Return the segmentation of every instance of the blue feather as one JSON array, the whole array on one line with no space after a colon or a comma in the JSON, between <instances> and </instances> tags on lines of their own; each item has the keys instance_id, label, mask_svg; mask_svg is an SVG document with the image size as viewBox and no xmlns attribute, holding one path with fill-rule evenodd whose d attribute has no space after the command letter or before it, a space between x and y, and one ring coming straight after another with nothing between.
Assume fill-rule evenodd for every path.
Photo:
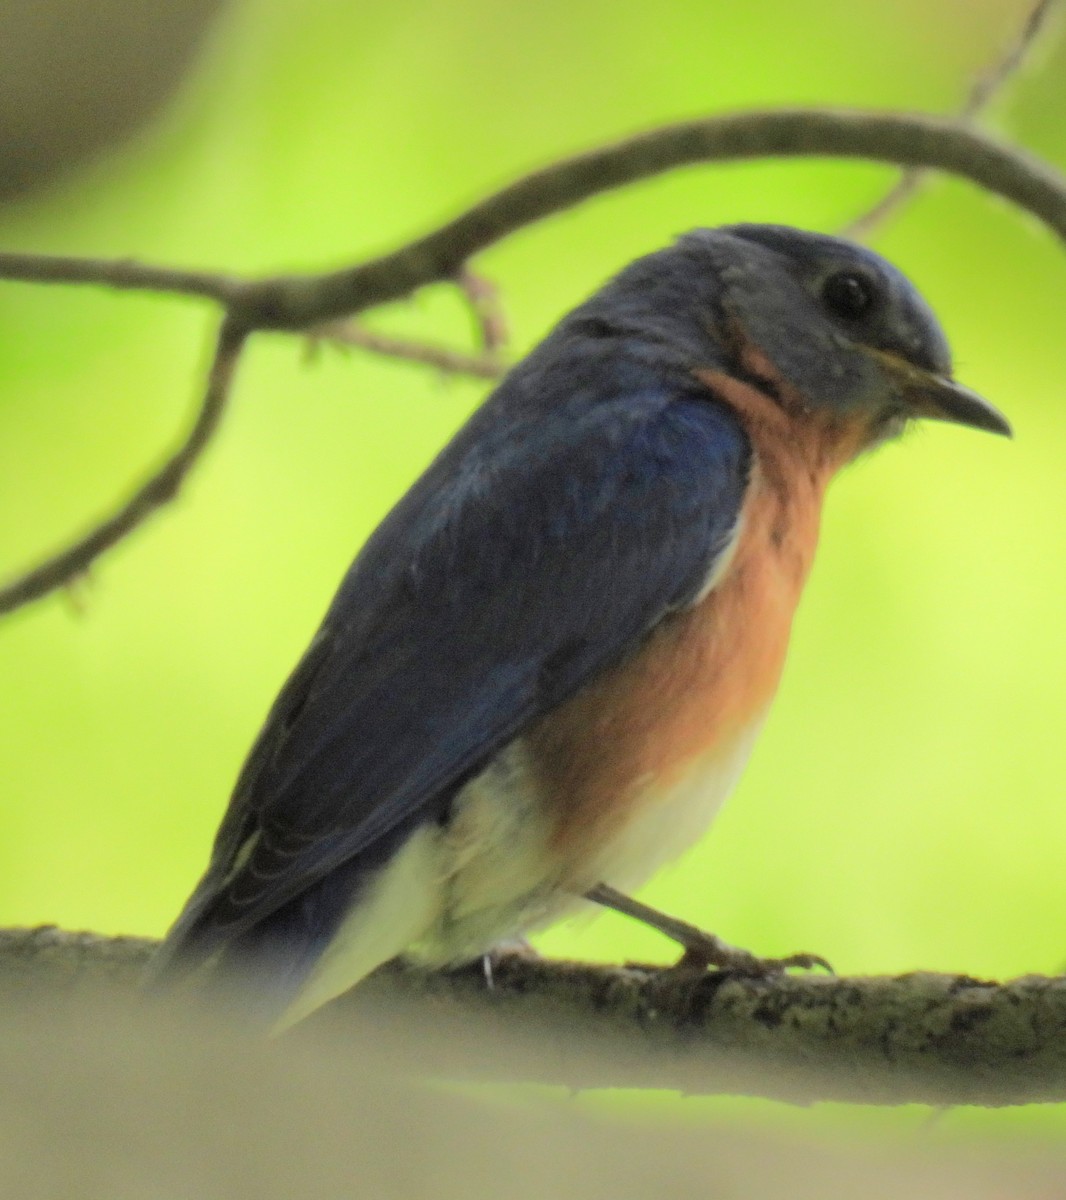
<instances>
[{"instance_id":1,"label":"blue feather","mask_svg":"<svg viewBox=\"0 0 1066 1200\"><path fill-rule=\"evenodd\" d=\"M349 570L307 655L283 689L239 779L206 875L160 951L157 973L186 969L224 947L235 961L260 954L285 962L293 979L309 968L371 872L423 821L445 822L456 791L526 726L573 695L584 683L637 648L656 623L697 594L738 521L750 467L750 445L732 413L667 362L648 363L647 344L585 336L573 317L507 378L387 517Z\"/></svg>"}]
</instances>

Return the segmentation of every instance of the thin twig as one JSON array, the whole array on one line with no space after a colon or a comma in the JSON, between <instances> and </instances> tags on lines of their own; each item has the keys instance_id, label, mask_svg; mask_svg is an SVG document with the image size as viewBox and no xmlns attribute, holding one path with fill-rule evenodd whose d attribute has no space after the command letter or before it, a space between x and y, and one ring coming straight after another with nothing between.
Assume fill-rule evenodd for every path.
<instances>
[{"instance_id":1,"label":"thin twig","mask_svg":"<svg viewBox=\"0 0 1066 1200\"><path fill-rule=\"evenodd\" d=\"M1058 0L1039 0L1029 12L1021 30L1003 54L975 78L958 115L961 122L972 123L990 103L1021 70ZM865 238L878 226L907 203L921 187L928 176L928 169L911 167L903 171L894 185L867 210L851 221L842 231L843 235L857 239Z\"/></svg>"},{"instance_id":2,"label":"thin twig","mask_svg":"<svg viewBox=\"0 0 1066 1200\"><path fill-rule=\"evenodd\" d=\"M216 432L225 408L237 361L248 331L227 317L221 327L201 407L188 436L166 462L119 508L78 541L0 589L0 613L6 613L82 577L96 558L130 533L157 509L172 500Z\"/></svg>"},{"instance_id":3,"label":"thin twig","mask_svg":"<svg viewBox=\"0 0 1066 1200\"><path fill-rule=\"evenodd\" d=\"M492 354L471 355L439 345L396 338L369 330L352 321L338 321L324 324L310 331L310 336L347 346L351 346L384 356L435 368L445 373L466 375L481 379L496 380L504 374L507 366Z\"/></svg>"},{"instance_id":4,"label":"thin twig","mask_svg":"<svg viewBox=\"0 0 1066 1200\"><path fill-rule=\"evenodd\" d=\"M960 115L964 120L975 118L1002 90L1004 85L1013 79L1023 67L1037 38L1046 26L1048 20L1059 0L1038 0L1027 15L1022 27L1014 41L999 59L993 63L975 79Z\"/></svg>"},{"instance_id":5,"label":"thin twig","mask_svg":"<svg viewBox=\"0 0 1066 1200\"><path fill-rule=\"evenodd\" d=\"M498 288L490 279L464 267L457 276L457 283L464 294L478 326L482 347L489 353L499 352L506 346L508 339L508 330Z\"/></svg>"},{"instance_id":6,"label":"thin twig","mask_svg":"<svg viewBox=\"0 0 1066 1200\"><path fill-rule=\"evenodd\" d=\"M115 260L7 252L0 254L0 279L38 284L82 284L120 290L144 291L200 297L213 300L226 308L238 300L247 283L235 277L216 272L198 271L140 263L132 259Z\"/></svg>"}]
</instances>

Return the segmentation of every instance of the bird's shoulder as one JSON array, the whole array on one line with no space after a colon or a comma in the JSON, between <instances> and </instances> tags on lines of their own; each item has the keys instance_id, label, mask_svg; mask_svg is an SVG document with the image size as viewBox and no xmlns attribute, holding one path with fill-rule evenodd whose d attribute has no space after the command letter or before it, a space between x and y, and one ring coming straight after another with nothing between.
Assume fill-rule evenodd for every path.
<instances>
[{"instance_id":1,"label":"bird's shoulder","mask_svg":"<svg viewBox=\"0 0 1066 1200\"><path fill-rule=\"evenodd\" d=\"M381 523L353 564L337 595L336 605L343 609L369 582L379 605L390 606L413 590L431 599L474 575L485 580L551 565L549 551L600 530L612 538L609 549L625 551L622 535L633 537L635 549L660 534L695 537L736 519L750 473L753 448L741 418L694 378L623 355L576 348L521 363L451 441Z\"/></svg>"}]
</instances>

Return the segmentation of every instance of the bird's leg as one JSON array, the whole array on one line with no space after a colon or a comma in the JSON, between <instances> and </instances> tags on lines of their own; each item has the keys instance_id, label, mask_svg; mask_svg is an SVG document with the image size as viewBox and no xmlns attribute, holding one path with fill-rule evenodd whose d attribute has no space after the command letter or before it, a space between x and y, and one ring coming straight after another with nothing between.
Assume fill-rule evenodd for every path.
<instances>
[{"instance_id":1,"label":"bird's leg","mask_svg":"<svg viewBox=\"0 0 1066 1200\"><path fill-rule=\"evenodd\" d=\"M832 972L830 964L819 955L800 953L781 958L760 958L747 951L730 945L714 935L707 933L695 926L663 913L628 896L601 882L585 893L587 899L637 920L660 932L683 947L684 953L674 968L704 970L710 966L738 974L762 976L775 974L793 966L807 969L818 966Z\"/></svg>"}]
</instances>

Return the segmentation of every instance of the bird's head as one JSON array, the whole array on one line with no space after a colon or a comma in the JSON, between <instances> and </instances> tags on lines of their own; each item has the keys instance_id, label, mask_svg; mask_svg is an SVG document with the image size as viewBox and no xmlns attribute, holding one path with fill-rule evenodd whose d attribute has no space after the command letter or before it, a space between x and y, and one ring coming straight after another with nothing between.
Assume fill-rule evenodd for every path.
<instances>
[{"instance_id":1,"label":"bird's head","mask_svg":"<svg viewBox=\"0 0 1066 1200\"><path fill-rule=\"evenodd\" d=\"M742 224L714 230L697 230L681 239L678 248L697 257L708 256L715 275L722 320L748 354L766 362L810 408L846 422L860 422L866 431L866 445L899 431L909 419L923 417L945 420L1010 436L1008 421L981 397L952 380L950 348L935 315L911 283L901 273L874 252L845 240L781 226Z\"/></svg>"}]
</instances>

